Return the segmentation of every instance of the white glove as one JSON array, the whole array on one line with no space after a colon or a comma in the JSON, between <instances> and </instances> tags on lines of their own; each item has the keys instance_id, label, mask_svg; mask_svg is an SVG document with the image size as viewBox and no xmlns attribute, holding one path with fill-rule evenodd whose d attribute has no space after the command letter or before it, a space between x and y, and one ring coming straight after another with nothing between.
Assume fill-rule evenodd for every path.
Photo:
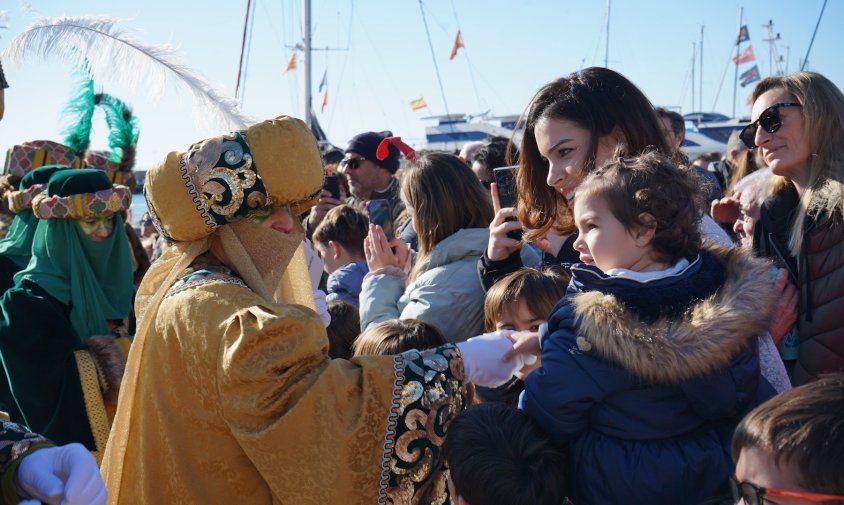
<instances>
[{"instance_id":1,"label":"white glove","mask_svg":"<svg viewBox=\"0 0 844 505\"><path fill-rule=\"evenodd\" d=\"M318 289L314 289L314 299L317 313L323 322L324 326L327 327L331 324L331 316L328 310L327 302L326 297L326 293Z\"/></svg>"},{"instance_id":2,"label":"white glove","mask_svg":"<svg viewBox=\"0 0 844 505\"><path fill-rule=\"evenodd\" d=\"M313 289L317 289L319 286L323 272L324 266L324 262L315 249L312 243L306 238L304 241L303 247L308 268L309 274Z\"/></svg>"},{"instance_id":3,"label":"white glove","mask_svg":"<svg viewBox=\"0 0 844 505\"><path fill-rule=\"evenodd\" d=\"M530 354L518 354L505 363L502 358L513 348L513 342L507 337L515 331L507 330L500 330L495 332L483 334L469 339L464 342L457 343L463 359L466 381L470 382L483 387L497 387L506 383L515 373L526 365L536 362L536 357Z\"/></svg>"},{"instance_id":4,"label":"white glove","mask_svg":"<svg viewBox=\"0 0 844 505\"><path fill-rule=\"evenodd\" d=\"M64 446L38 449L23 458L17 470L17 481L19 488L34 499L20 502L27 505L38 505L39 501L52 505L105 505L107 497L106 489L95 460L82 444L72 443Z\"/></svg>"}]
</instances>

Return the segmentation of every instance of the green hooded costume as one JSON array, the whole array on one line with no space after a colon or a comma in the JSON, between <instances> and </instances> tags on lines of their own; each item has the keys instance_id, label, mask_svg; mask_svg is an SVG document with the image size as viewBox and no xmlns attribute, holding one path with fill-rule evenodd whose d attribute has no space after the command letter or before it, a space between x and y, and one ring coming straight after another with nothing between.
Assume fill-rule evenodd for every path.
<instances>
[{"instance_id":1,"label":"green hooded costume","mask_svg":"<svg viewBox=\"0 0 844 505\"><path fill-rule=\"evenodd\" d=\"M90 336L109 334L107 321L126 318L130 314L133 289L130 252L121 217L115 211L128 205L128 189L114 187L102 171L90 169L58 171L48 181L46 192L33 201L33 216L39 218L32 244L32 257L26 268L15 275L15 286L0 297L0 356L5 373L0 388L0 409L10 412L12 420L24 424L59 444L79 441L91 450L96 450L74 351L82 350ZM114 231L104 241L95 241L82 231L77 218L101 215L113 211Z\"/></svg>"},{"instance_id":2,"label":"green hooded costume","mask_svg":"<svg viewBox=\"0 0 844 505\"><path fill-rule=\"evenodd\" d=\"M19 211L14 218L5 238L0 241L0 294L14 286L13 276L28 265L31 257L32 243L39 220L33 214L30 207ZM46 185L49 179L55 172L71 168L63 165L49 165L38 168L27 173L21 180L19 186L19 191L33 193L37 188L32 187L36 185Z\"/></svg>"}]
</instances>

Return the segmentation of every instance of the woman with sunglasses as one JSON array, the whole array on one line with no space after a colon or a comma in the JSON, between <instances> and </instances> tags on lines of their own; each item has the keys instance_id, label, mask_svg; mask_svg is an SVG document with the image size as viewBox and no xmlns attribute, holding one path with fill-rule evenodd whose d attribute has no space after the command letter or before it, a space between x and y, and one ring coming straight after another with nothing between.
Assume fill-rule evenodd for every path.
<instances>
[{"instance_id":1,"label":"woman with sunglasses","mask_svg":"<svg viewBox=\"0 0 844 505\"><path fill-rule=\"evenodd\" d=\"M744 129L741 138L752 149L758 148L777 180L774 195L764 202L754 232L754 247L758 254L772 258L789 271L791 279L799 288L798 331L801 341L792 379L795 386L812 381L825 372L844 370L844 221L844 94L824 76L810 72L799 72L789 75L764 79L755 88L753 94L753 122Z\"/></svg>"}]
</instances>

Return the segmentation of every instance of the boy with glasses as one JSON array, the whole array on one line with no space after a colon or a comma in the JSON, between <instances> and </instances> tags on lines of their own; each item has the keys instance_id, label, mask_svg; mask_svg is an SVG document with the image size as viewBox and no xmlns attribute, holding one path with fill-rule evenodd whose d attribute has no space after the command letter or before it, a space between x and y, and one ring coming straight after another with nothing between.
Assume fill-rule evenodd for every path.
<instances>
[{"instance_id":1,"label":"boy with glasses","mask_svg":"<svg viewBox=\"0 0 844 505\"><path fill-rule=\"evenodd\" d=\"M749 413L738 426L732 442L732 453L736 466L736 474L731 479L734 503L753 505L771 504L784 505L811 503L844 504L844 372L823 377L817 381L791 390L774 397Z\"/></svg>"}]
</instances>

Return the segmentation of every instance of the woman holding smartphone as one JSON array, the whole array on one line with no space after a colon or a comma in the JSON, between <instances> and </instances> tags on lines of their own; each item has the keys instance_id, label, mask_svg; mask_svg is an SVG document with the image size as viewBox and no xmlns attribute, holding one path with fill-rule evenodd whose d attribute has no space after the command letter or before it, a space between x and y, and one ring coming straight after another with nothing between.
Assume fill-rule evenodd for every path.
<instances>
[{"instance_id":1,"label":"woman holding smartphone","mask_svg":"<svg viewBox=\"0 0 844 505\"><path fill-rule=\"evenodd\" d=\"M394 318L422 320L433 324L453 343L482 333L484 293L477 281L476 265L486 246L489 234L488 226L493 216L493 208L488 194L469 166L455 156L442 153L431 153L422 156L407 168L402 181L401 198L418 234L418 252L412 270L407 245L399 239L388 240L380 226L372 225L364 246L370 273L365 277L360 296L361 330L374 323Z\"/></svg>"},{"instance_id":2,"label":"woman holding smartphone","mask_svg":"<svg viewBox=\"0 0 844 505\"><path fill-rule=\"evenodd\" d=\"M638 88L621 74L605 68L590 67L546 84L534 96L522 118L525 127L520 150L520 163L516 178L519 197L519 207L498 209L490 227L490 239L479 268L485 288L491 286L496 280L520 267L521 261L518 252L523 243L506 236L510 232L525 226L524 241L537 243L558 263L578 262L578 255L572 246L576 237L571 210L574 191L585 175L605 162L618 145L624 145L627 155L636 155L648 148L654 148L679 163L688 163L684 155L666 139L652 104ZM729 238L711 218L704 216L702 230L704 239L730 245ZM507 220L512 217L518 217L518 222Z\"/></svg>"}]
</instances>

